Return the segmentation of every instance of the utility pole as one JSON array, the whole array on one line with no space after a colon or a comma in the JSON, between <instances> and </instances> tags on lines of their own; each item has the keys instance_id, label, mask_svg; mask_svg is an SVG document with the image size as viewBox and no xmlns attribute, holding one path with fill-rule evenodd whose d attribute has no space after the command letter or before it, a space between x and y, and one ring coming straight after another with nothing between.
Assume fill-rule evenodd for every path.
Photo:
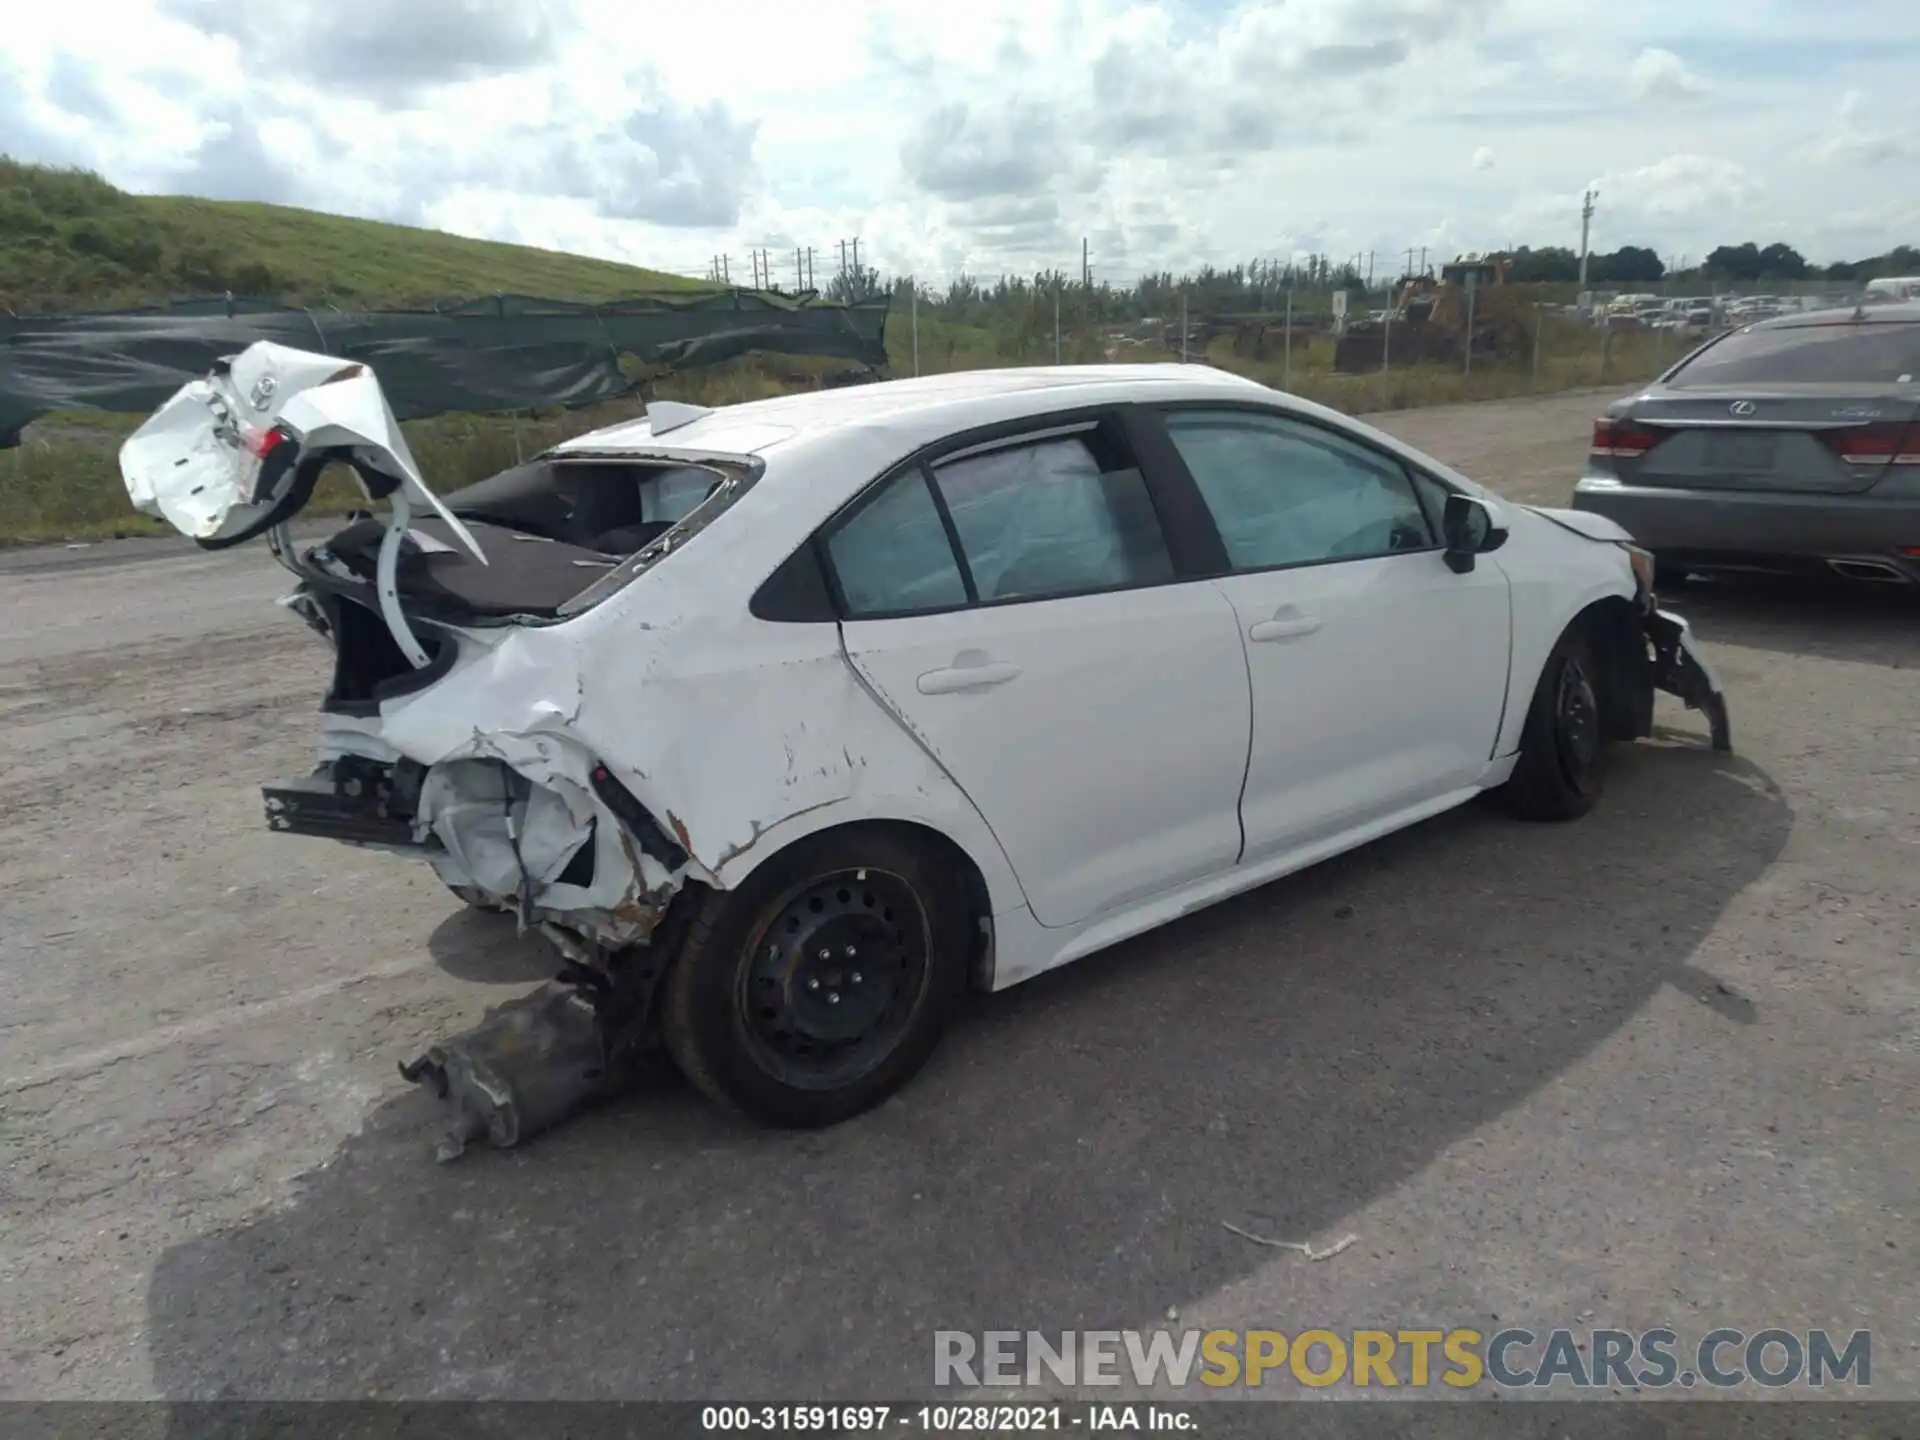
<instances>
[{"instance_id":1,"label":"utility pole","mask_svg":"<svg viewBox=\"0 0 1920 1440\"><path fill-rule=\"evenodd\" d=\"M796 277L796 294L805 290L804 272L801 247L796 247L795 255Z\"/></svg>"},{"instance_id":2,"label":"utility pole","mask_svg":"<svg viewBox=\"0 0 1920 1440\"><path fill-rule=\"evenodd\" d=\"M1474 334L1475 302L1477 293L1476 272L1468 270L1466 277L1467 314L1465 352L1463 367L1465 373L1471 374L1471 360Z\"/></svg>"},{"instance_id":3,"label":"utility pole","mask_svg":"<svg viewBox=\"0 0 1920 1440\"><path fill-rule=\"evenodd\" d=\"M1406 251L1406 272L1407 278L1412 278L1414 274L1414 249L1411 245Z\"/></svg>"},{"instance_id":4,"label":"utility pole","mask_svg":"<svg viewBox=\"0 0 1920 1440\"><path fill-rule=\"evenodd\" d=\"M1291 336L1293 317L1293 289L1290 282L1286 295L1285 329L1284 331L1283 390L1291 390Z\"/></svg>"},{"instance_id":5,"label":"utility pole","mask_svg":"<svg viewBox=\"0 0 1920 1440\"><path fill-rule=\"evenodd\" d=\"M1367 256L1366 284L1370 293L1373 285L1375 251L1369 249Z\"/></svg>"},{"instance_id":6,"label":"utility pole","mask_svg":"<svg viewBox=\"0 0 1920 1440\"><path fill-rule=\"evenodd\" d=\"M1583 292L1587 289L1590 225L1595 206L1596 191L1590 188L1583 194L1581 239L1579 257L1579 287Z\"/></svg>"},{"instance_id":7,"label":"utility pole","mask_svg":"<svg viewBox=\"0 0 1920 1440\"><path fill-rule=\"evenodd\" d=\"M806 272L805 289L817 289L816 268L814 262L814 247L808 246L805 251L806 261Z\"/></svg>"},{"instance_id":8,"label":"utility pole","mask_svg":"<svg viewBox=\"0 0 1920 1440\"><path fill-rule=\"evenodd\" d=\"M1091 272L1089 240L1083 236L1082 257L1082 327L1091 333L1095 318L1095 311Z\"/></svg>"},{"instance_id":9,"label":"utility pole","mask_svg":"<svg viewBox=\"0 0 1920 1440\"><path fill-rule=\"evenodd\" d=\"M847 254L848 242L843 238L838 242L840 253L840 276L844 282L848 274L848 261Z\"/></svg>"}]
</instances>

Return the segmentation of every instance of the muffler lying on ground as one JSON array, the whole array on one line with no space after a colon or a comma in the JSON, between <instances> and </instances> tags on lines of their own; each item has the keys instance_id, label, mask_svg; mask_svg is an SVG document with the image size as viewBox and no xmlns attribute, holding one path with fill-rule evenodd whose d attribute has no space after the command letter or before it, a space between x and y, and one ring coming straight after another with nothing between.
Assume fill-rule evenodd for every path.
<instances>
[{"instance_id":1,"label":"muffler lying on ground","mask_svg":"<svg viewBox=\"0 0 1920 1440\"><path fill-rule=\"evenodd\" d=\"M455 1118L435 1154L443 1163L461 1155L470 1141L484 1137L495 1148L507 1148L550 1128L576 1110L614 1088L614 1071L605 1032L592 995L562 983L552 982L531 993L489 1009L476 1027L433 1046L416 1060L400 1065L401 1074L411 1082L432 1084L439 1097L454 1106Z\"/></svg>"}]
</instances>

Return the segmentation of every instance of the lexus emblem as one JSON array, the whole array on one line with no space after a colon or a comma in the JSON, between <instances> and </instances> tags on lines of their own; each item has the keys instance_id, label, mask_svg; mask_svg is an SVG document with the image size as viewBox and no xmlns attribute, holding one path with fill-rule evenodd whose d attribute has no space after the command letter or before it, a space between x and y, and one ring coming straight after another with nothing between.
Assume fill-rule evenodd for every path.
<instances>
[{"instance_id":1,"label":"lexus emblem","mask_svg":"<svg viewBox=\"0 0 1920 1440\"><path fill-rule=\"evenodd\" d=\"M1743 400L1733 402L1730 406L1731 413L1736 416L1749 416L1755 413L1756 409L1754 402Z\"/></svg>"}]
</instances>

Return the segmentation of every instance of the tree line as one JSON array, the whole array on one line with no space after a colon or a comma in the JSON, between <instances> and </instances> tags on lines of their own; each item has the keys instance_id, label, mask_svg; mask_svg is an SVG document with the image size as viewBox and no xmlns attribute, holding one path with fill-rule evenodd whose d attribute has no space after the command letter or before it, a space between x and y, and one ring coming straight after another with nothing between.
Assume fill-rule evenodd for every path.
<instances>
[{"instance_id":1,"label":"tree line","mask_svg":"<svg viewBox=\"0 0 1920 1440\"><path fill-rule=\"evenodd\" d=\"M1132 284L1085 283L1061 269L992 278L961 275L942 286L883 276L877 268L862 265L833 276L824 291L825 298L842 302L866 300L891 292L904 307L917 288L918 303L964 323L1022 308L1050 311L1057 298L1064 307L1063 321L1174 313L1182 301L1205 310L1273 308L1288 291L1369 293L1366 275L1353 262L1337 263L1318 255L1291 262L1258 259L1228 267L1205 266L1191 273L1161 272L1139 276ZM1752 241L1715 247L1698 265L1672 269L1652 248L1630 245L1588 255L1587 280L1594 289L1666 282L1749 284L1783 281L1859 282L1876 276L1920 274L1920 247L1899 245L1881 255L1817 266L1784 242L1760 245ZM1579 256L1570 247L1519 247L1503 253L1512 283L1576 283L1580 276ZM1410 277L1389 275L1375 283L1395 283Z\"/></svg>"},{"instance_id":2,"label":"tree line","mask_svg":"<svg viewBox=\"0 0 1920 1440\"><path fill-rule=\"evenodd\" d=\"M1699 265L1672 271L1653 249L1629 245L1612 252L1589 255L1588 283L1598 286L1662 281L1669 278L1745 283L1812 280L1857 281L1881 275L1920 274L1920 248L1901 245L1881 255L1854 261L1841 261L1822 266L1811 264L1796 248L1778 241L1762 246L1751 241L1714 248ZM1571 282L1579 280L1578 254L1566 247L1519 248L1512 252L1510 278L1521 282Z\"/></svg>"}]
</instances>

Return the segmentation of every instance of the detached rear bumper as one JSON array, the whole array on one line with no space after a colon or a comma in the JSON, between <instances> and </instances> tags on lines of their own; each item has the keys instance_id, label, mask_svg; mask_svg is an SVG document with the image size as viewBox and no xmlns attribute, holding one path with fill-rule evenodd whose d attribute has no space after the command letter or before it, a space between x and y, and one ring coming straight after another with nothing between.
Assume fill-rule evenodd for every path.
<instances>
[{"instance_id":1,"label":"detached rear bumper","mask_svg":"<svg viewBox=\"0 0 1920 1440\"><path fill-rule=\"evenodd\" d=\"M1650 666L1653 687L1679 697L1689 708L1701 711L1709 723L1714 750L1731 752L1730 723L1723 690L1712 668L1699 651L1686 620L1663 610L1653 609L1644 616L1643 625L1651 649Z\"/></svg>"}]
</instances>

